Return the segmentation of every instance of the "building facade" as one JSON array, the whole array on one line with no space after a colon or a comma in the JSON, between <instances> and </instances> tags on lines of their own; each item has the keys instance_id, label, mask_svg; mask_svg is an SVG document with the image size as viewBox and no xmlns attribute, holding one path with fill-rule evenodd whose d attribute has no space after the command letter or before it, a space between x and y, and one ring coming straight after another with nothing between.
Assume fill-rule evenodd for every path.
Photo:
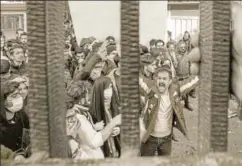
<instances>
[{"instance_id":1,"label":"building facade","mask_svg":"<svg viewBox=\"0 0 242 166\"><path fill-rule=\"evenodd\" d=\"M167 27L167 31L171 31L172 33L172 38L176 40L178 40L181 38L182 38L184 31L189 31L187 32L193 33L199 30L199 26L200 22L199 17L199 1L170 1L168 0L168 10ZM236 2L242 5L242 1L233 1Z\"/></svg>"},{"instance_id":2,"label":"building facade","mask_svg":"<svg viewBox=\"0 0 242 166\"><path fill-rule=\"evenodd\" d=\"M11 39L16 37L16 30L20 28L23 29L25 30L23 31L27 31L27 22L26 9L26 5L24 1L1 1L1 30L5 35L7 39Z\"/></svg>"},{"instance_id":3,"label":"building facade","mask_svg":"<svg viewBox=\"0 0 242 166\"><path fill-rule=\"evenodd\" d=\"M168 10L167 27L167 31L171 31L172 33L172 38L176 40L178 40L181 38L182 38L184 32L187 31L191 33L193 33L199 29L199 1L168 1Z\"/></svg>"}]
</instances>

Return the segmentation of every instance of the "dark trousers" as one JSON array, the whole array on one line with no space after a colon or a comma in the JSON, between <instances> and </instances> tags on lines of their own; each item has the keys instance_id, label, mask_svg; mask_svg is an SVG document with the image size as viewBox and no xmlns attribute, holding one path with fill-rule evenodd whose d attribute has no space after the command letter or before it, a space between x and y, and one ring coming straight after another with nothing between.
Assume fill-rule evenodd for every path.
<instances>
[{"instance_id":1,"label":"dark trousers","mask_svg":"<svg viewBox=\"0 0 242 166\"><path fill-rule=\"evenodd\" d=\"M157 152L158 156L170 156L171 154L171 135L168 136L159 138L157 137L149 136L149 137L145 143L142 143L141 148L141 156L155 156Z\"/></svg>"}]
</instances>

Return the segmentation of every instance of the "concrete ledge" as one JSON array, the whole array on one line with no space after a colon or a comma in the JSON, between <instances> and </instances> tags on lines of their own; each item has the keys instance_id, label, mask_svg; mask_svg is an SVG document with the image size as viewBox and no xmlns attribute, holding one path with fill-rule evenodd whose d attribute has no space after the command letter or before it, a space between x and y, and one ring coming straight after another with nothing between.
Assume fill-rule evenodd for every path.
<instances>
[{"instance_id":1,"label":"concrete ledge","mask_svg":"<svg viewBox=\"0 0 242 166\"><path fill-rule=\"evenodd\" d=\"M235 156L228 154L222 153L218 153L214 154L210 153L210 154L198 156L190 156L183 158L176 158L154 157L150 158L146 157L136 157L128 159L116 159L94 160L88 160L84 161L82 160L60 159L48 159L41 161L35 162L28 160L25 161L21 163L12 162L8 161L2 161L2 165L5 166L40 166L95 166L150 166L148 165L155 166L209 166L241 166L242 164L242 160L241 156Z\"/></svg>"}]
</instances>

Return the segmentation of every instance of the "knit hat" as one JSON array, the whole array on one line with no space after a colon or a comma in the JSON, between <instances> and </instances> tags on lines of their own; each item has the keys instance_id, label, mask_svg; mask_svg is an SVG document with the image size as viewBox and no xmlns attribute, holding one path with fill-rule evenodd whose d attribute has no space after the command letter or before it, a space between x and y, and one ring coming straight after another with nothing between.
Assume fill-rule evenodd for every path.
<instances>
[{"instance_id":1,"label":"knit hat","mask_svg":"<svg viewBox=\"0 0 242 166\"><path fill-rule=\"evenodd\" d=\"M10 64L8 60L2 59L1 60L1 74L5 74L9 72L10 68Z\"/></svg>"},{"instance_id":2,"label":"knit hat","mask_svg":"<svg viewBox=\"0 0 242 166\"><path fill-rule=\"evenodd\" d=\"M105 39L107 40L111 40L115 41L115 38L113 36L109 36Z\"/></svg>"},{"instance_id":3,"label":"knit hat","mask_svg":"<svg viewBox=\"0 0 242 166\"><path fill-rule=\"evenodd\" d=\"M142 64L151 64L152 63L157 59L149 53L145 53L147 54L141 55L141 58L140 59Z\"/></svg>"},{"instance_id":4,"label":"knit hat","mask_svg":"<svg viewBox=\"0 0 242 166\"><path fill-rule=\"evenodd\" d=\"M82 47L86 44L91 44L92 43L90 39L88 38L83 38L80 43L80 47Z\"/></svg>"},{"instance_id":5,"label":"knit hat","mask_svg":"<svg viewBox=\"0 0 242 166\"><path fill-rule=\"evenodd\" d=\"M116 45L114 44L110 44L106 47L107 51L107 55L109 55L111 52L116 50Z\"/></svg>"}]
</instances>

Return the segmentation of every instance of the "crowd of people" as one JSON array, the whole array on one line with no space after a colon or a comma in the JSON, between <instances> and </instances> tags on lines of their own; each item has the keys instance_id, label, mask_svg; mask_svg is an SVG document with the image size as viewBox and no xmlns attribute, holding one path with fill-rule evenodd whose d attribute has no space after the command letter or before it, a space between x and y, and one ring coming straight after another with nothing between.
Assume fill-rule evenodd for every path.
<instances>
[{"instance_id":1,"label":"crowd of people","mask_svg":"<svg viewBox=\"0 0 242 166\"><path fill-rule=\"evenodd\" d=\"M63 54L65 63L64 74L65 90L67 95L66 104L66 132L70 149L69 153L71 158L83 159L92 158L119 157L121 148L120 143L120 129L121 125L120 100L120 93L121 89L120 80L120 46L115 40L114 36L109 36L103 41L99 41L95 37L83 38L78 45L75 36L70 30L72 22L66 21L64 25L66 31L65 40L65 45ZM140 45L140 61L141 65L140 76L140 94L142 109L140 113L141 141L141 156L164 155L169 155L171 151L171 138L176 139L172 133L172 128L177 127L186 136L186 127L183 112L183 106L182 101L184 100L184 106L191 111L193 110L189 102L189 97L196 97L195 88L198 81L198 74L199 58L191 57L191 52L197 48L192 44L190 34L186 31L182 39L178 41L174 41L170 37L167 43L159 39L152 39L149 46ZM27 35L22 29L18 29L16 33L16 38L6 41L3 33L1 31L1 114L0 116L1 158L12 158L21 160L31 155L31 146L29 135L28 100L29 76L27 67L28 63L28 56Z\"/></svg>"}]
</instances>

